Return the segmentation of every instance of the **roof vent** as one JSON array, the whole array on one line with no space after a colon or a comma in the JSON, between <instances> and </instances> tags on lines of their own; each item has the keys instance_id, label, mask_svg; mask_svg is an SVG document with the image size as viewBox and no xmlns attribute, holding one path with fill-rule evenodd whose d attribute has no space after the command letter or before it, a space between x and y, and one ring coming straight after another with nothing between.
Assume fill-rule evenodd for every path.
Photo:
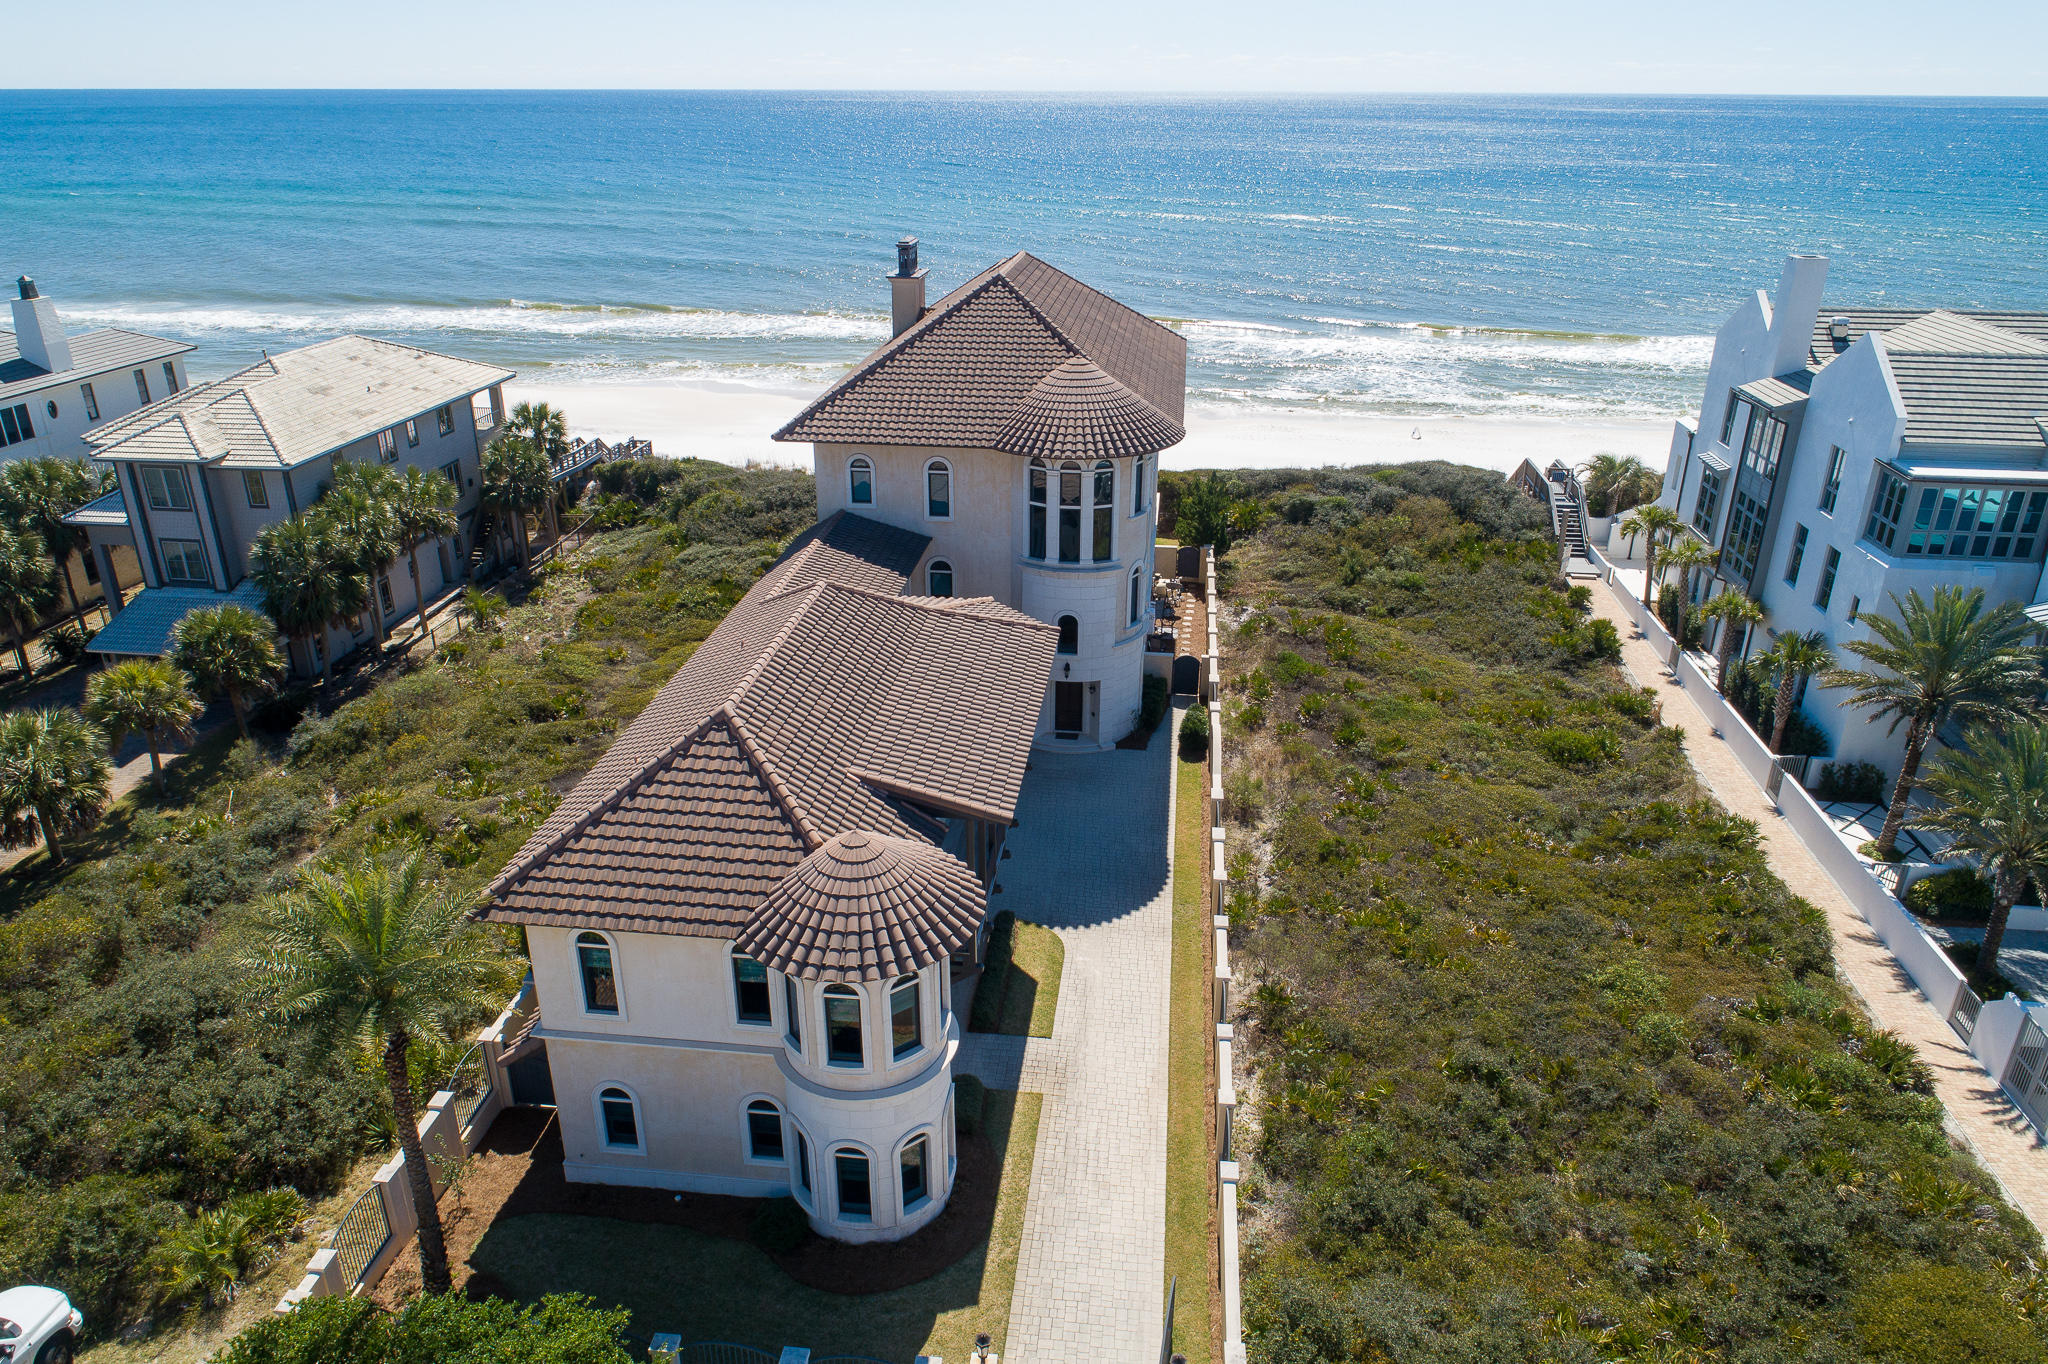
<instances>
[{"instance_id":1,"label":"roof vent","mask_svg":"<svg viewBox=\"0 0 2048 1364\"><path fill-rule=\"evenodd\" d=\"M19 297L24 300L31 300L39 297L39 293L35 283L32 278L24 274L18 280Z\"/></svg>"},{"instance_id":2,"label":"roof vent","mask_svg":"<svg viewBox=\"0 0 2048 1364\"><path fill-rule=\"evenodd\" d=\"M1839 343L1846 342L1849 336L1850 322L1846 316L1835 316L1829 323L1829 334L1832 340Z\"/></svg>"}]
</instances>

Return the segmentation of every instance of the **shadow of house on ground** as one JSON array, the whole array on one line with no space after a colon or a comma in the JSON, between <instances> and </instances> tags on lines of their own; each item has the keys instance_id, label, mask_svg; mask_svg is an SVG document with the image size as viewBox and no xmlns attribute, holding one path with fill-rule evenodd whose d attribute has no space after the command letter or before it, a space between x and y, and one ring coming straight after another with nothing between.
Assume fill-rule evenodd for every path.
<instances>
[{"instance_id":1,"label":"shadow of house on ground","mask_svg":"<svg viewBox=\"0 0 2048 1364\"><path fill-rule=\"evenodd\" d=\"M813 1237L789 1254L771 1255L751 1242L756 1217L771 1201L570 1182L562 1176L562 1146L552 1110L513 1110L501 1117L442 1205L456 1287L470 1296L531 1301L550 1293L576 1292L632 1312L630 1331L641 1338L669 1330L689 1341L726 1340L774 1352L784 1345L805 1345L817 1356L843 1352L910 1364L947 1313L971 1312L980 1303L1016 1096L989 1094L983 1131L962 1138L955 1192L945 1212L933 1224L899 1243L854 1247ZM404 1251L376 1293L379 1300L393 1307L419 1291L417 1245Z\"/></svg>"},{"instance_id":2,"label":"shadow of house on ground","mask_svg":"<svg viewBox=\"0 0 2048 1364\"><path fill-rule=\"evenodd\" d=\"M1161 894L1169 882L1168 839L1169 783L1152 771L1161 764L1160 751L1174 743L1171 723L1161 725L1144 750L1034 754L997 878L1002 893L991 898L990 912L1008 911L1025 920L1055 928L1080 928L1107 923L1133 914Z\"/></svg>"}]
</instances>

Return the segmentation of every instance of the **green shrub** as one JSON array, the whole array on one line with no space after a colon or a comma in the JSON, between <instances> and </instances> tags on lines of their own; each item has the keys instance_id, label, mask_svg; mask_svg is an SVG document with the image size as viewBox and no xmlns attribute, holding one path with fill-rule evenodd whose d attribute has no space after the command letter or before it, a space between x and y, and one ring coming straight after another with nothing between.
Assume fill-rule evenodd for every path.
<instances>
[{"instance_id":1,"label":"green shrub","mask_svg":"<svg viewBox=\"0 0 2048 1364\"><path fill-rule=\"evenodd\" d=\"M51 657L61 664L73 664L86 657L88 643L98 631L80 629L74 622L56 625L41 636L42 644Z\"/></svg>"},{"instance_id":2,"label":"green shrub","mask_svg":"<svg viewBox=\"0 0 2048 1364\"><path fill-rule=\"evenodd\" d=\"M955 1129L960 1136L971 1136L980 1130L984 1117L987 1092L984 1083L976 1076L962 1074L954 1078Z\"/></svg>"},{"instance_id":3,"label":"green shrub","mask_svg":"<svg viewBox=\"0 0 2048 1364\"><path fill-rule=\"evenodd\" d=\"M1165 678L1153 675L1144 677L1142 702L1139 727L1148 732L1157 726L1164 717L1170 705L1170 682Z\"/></svg>"},{"instance_id":4,"label":"green shrub","mask_svg":"<svg viewBox=\"0 0 2048 1364\"><path fill-rule=\"evenodd\" d=\"M1966 1360L1976 1364L2037 1364L2048 1352L2048 1338L1983 1281L1983 1274L1959 1267L1927 1264L1877 1277L1851 1300L1850 1312L1863 1357L1877 1364L1953 1364Z\"/></svg>"},{"instance_id":5,"label":"green shrub","mask_svg":"<svg viewBox=\"0 0 2048 1364\"><path fill-rule=\"evenodd\" d=\"M1588 657L1605 660L1615 660L1621 656L1621 640L1617 629L1612 621L1603 617L1590 620L1585 627L1583 652Z\"/></svg>"},{"instance_id":6,"label":"green shrub","mask_svg":"<svg viewBox=\"0 0 2048 1364\"><path fill-rule=\"evenodd\" d=\"M601 1308L580 1295L551 1295L528 1307L498 1298L471 1299L454 1294L416 1298L398 1313L388 1313L366 1298L329 1297L309 1300L288 1314L264 1316L214 1357L218 1364L499 1364L513 1359L525 1364L630 1364L636 1355L622 1336L631 1315L625 1308Z\"/></svg>"},{"instance_id":7,"label":"green shrub","mask_svg":"<svg viewBox=\"0 0 2048 1364\"><path fill-rule=\"evenodd\" d=\"M1179 744L1180 756L1186 761L1199 761L1207 757L1211 739L1211 729L1209 713L1206 705L1198 701L1189 707L1181 723Z\"/></svg>"},{"instance_id":8,"label":"green shrub","mask_svg":"<svg viewBox=\"0 0 2048 1364\"><path fill-rule=\"evenodd\" d=\"M1883 804L1887 798L1885 773L1870 762L1841 763L1831 762L1823 766L1813 791L1816 800L1869 804Z\"/></svg>"},{"instance_id":9,"label":"green shrub","mask_svg":"<svg viewBox=\"0 0 2048 1364\"><path fill-rule=\"evenodd\" d=\"M1988 921L1993 899L1991 888L1974 869L1958 868L1921 878L1909 885L1904 898L1907 908L1921 917L1937 920L1980 923Z\"/></svg>"},{"instance_id":10,"label":"green shrub","mask_svg":"<svg viewBox=\"0 0 2048 1364\"><path fill-rule=\"evenodd\" d=\"M1612 758L1618 753L1618 745L1612 736L1602 731L1590 732L1555 726L1539 730L1534 739L1542 752L1554 762L1567 767L1587 767Z\"/></svg>"},{"instance_id":11,"label":"green shrub","mask_svg":"<svg viewBox=\"0 0 2048 1364\"><path fill-rule=\"evenodd\" d=\"M1675 633L1679 606L1682 599L1681 589L1676 584L1666 583L1660 586L1657 599L1656 614L1668 633ZM1684 642L1686 650L1697 650L1703 641L1706 623L1695 606L1688 613Z\"/></svg>"},{"instance_id":12,"label":"green shrub","mask_svg":"<svg viewBox=\"0 0 2048 1364\"><path fill-rule=\"evenodd\" d=\"M751 1239L758 1248L772 1255L787 1255L801 1247L813 1235L808 1216L793 1197L781 1197L763 1201L753 1216L750 1229Z\"/></svg>"}]
</instances>

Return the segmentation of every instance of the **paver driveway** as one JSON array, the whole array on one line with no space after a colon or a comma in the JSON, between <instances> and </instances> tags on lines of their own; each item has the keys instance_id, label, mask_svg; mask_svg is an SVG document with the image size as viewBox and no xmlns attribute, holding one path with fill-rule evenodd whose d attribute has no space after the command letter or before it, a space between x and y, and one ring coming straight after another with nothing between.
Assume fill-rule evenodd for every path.
<instances>
[{"instance_id":1,"label":"paver driveway","mask_svg":"<svg viewBox=\"0 0 2048 1364\"><path fill-rule=\"evenodd\" d=\"M1140 1360L1156 1353L1163 1323L1168 1001L1171 943L1171 727L1163 724L1145 752L1034 755L992 907L1056 929L1066 956L1052 1039L968 1035L956 1065L995 1086L1040 1091L1045 1096L1007 1337L1005 1364L1068 1364L1087 1359Z\"/></svg>"}]
</instances>

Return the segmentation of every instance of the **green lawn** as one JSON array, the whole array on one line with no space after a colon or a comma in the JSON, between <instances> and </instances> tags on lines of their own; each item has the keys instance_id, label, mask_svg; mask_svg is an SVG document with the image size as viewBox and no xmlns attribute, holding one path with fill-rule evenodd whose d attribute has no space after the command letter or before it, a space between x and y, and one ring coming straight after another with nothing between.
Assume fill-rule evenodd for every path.
<instances>
[{"instance_id":1,"label":"green lawn","mask_svg":"<svg viewBox=\"0 0 2048 1364\"><path fill-rule=\"evenodd\" d=\"M1179 1277L1173 1347L1193 1364L1211 1359L1212 1335L1213 1158L1208 1131L1208 1116L1212 1100L1208 1050L1214 1045L1207 946L1213 927L1202 871L1209 837L1205 818L1206 764L1175 757L1176 809L1170 1023L1166 1254L1167 1275Z\"/></svg>"},{"instance_id":2,"label":"green lawn","mask_svg":"<svg viewBox=\"0 0 2048 1364\"><path fill-rule=\"evenodd\" d=\"M986 967L975 994L968 1028L978 1032L1045 1037L1052 1036L1065 949L1054 930L1001 913L991 930Z\"/></svg>"},{"instance_id":3,"label":"green lawn","mask_svg":"<svg viewBox=\"0 0 2048 1364\"><path fill-rule=\"evenodd\" d=\"M725 1340L772 1351L787 1345L805 1345L815 1357L846 1353L906 1363L922 1353L965 1361L978 1331L990 1334L1000 1354L1005 1338L1040 1112L1041 1096L990 1090L984 1110L985 1131L1003 1158L1000 1192L990 1237L983 1248L922 1283L886 1293L848 1297L797 1284L751 1244L679 1227L550 1214L510 1217L493 1226L469 1255L472 1268L495 1276L511 1296L529 1300L550 1292L578 1292L631 1311L633 1334L675 1331L686 1341Z\"/></svg>"}]
</instances>

